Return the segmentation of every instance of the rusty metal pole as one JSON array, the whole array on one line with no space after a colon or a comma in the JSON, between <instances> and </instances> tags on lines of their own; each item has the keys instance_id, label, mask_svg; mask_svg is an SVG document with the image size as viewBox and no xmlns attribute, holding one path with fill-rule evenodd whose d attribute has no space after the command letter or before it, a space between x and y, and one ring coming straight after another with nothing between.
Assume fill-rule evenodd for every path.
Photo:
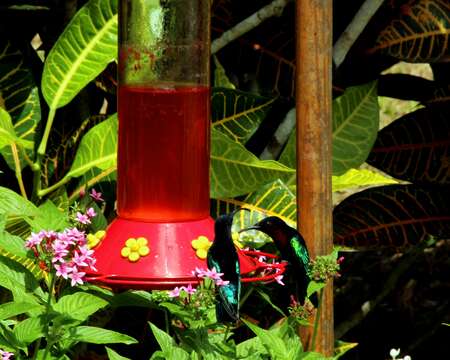
<instances>
[{"instance_id":1,"label":"rusty metal pole","mask_svg":"<svg viewBox=\"0 0 450 360\"><path fill-rule=\"evenodd\" d=\"M312 257L332 253L332 192L331 188L332 150L331 105L332 100L331 83L332 57L332 0L296 0L296 104L297 126L297 203L299 228L305 239ZM315 316L319 316L317 337L315 343L314 350L329 356L333 354L334 344L333 317L333 289L331 283L324 289L320 309ZM302 333L303 343L310 341L311 334Z\"/></svg>"}]
</instances>

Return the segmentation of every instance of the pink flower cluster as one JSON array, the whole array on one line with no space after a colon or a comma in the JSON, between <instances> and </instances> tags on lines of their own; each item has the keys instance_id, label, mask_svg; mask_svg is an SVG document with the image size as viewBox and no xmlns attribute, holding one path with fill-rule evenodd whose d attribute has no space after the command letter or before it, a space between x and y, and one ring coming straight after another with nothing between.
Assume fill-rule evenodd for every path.
<instances>
[{"instance_id":1,"label":"pink flower cluster","mask_svg":"<svg viewBox=\"0 0 450 360\"><path fill-rule=\"evenodd\" d=\"M32 233L25 243L25 247L31 249L44 267L48 271L52 269L56 270L56 276L71 280L71 286L78 284L83 284L85 273L81 271L81 268L86 267L96 272L95 265L96 259L93 257L94 251L89 249L84 231L80 231L76 228L70 228L58 233L53 231L41 231L38 233Z\"/></svg>"},{"instance_id":2,"label":"pink flower cluster","mask_svg":"<svg viewBox=\"0 0 450 360\"><path fill-rule=\"evenodd\" d=\"M95 212L95 211L92 207L87 209L85 214L80 213L82 212L77 212L76 215L76 221L77 221L82 224L87 225L91 223L91 219L97 215Z\"/></svg>"},{"instance_id":3,"label":"pink flower cluster","mask_svg":"<svg viewBox=\"0 0 450 360\"><path fill-rule=\"evenodd\" d=\"M217 286L221 286L228 285L229 281L224 280L223 281L221 277L225 274L221 273L218 273L214 267L211 269L206 269L206 270L196 267L192 272L193 275L199 278L208 278L214 281Z\"/></svg>"},{"instance_id":4,"label":"pink flower cluster","mask_svg":"<svg viewBox=\"0 0 450 360\"><path fill-rule=\"evenodd\" d=\"M195 293L196 291L196 289L191 286L193 285L189 284L187 287L181 286L183 287L175 287L171 292L170 290L168 296L172 298L174 298L180 296L181 291L185 291L188 295L191 295Z\"/></svg>"},{"instance_id":5,"label":"pink flower cluster","mask_svg":"<svg viewBox=\"0 0 450 360\"><path fill-rule=\"evenodd\" d=\"M5 351L0 349L0 354L1 358L0 360L10 360L11 356L15 355L11 352Z\"/></svg>"}]
</instances>

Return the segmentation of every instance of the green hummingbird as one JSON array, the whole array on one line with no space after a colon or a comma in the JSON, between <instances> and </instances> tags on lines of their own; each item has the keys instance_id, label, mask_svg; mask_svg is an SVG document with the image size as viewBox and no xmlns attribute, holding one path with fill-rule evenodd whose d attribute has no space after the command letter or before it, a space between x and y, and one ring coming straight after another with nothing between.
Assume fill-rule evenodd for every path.
<instances>
[{"instance_id":1,"label":"green hummingbird","mask_svg":"<svg viewBox=\"0 0 450 360\"><path fill-rule=\"evenodd\" d=\"M240 231L245 231L253 229L263 232L272 238L281 255L281 259L289 262L284 275L288 287L294 287L293 295L297 297L296 301L303 305L307 294L307 288L310 281L309 270L310 272L310 256L304 239L300 233L294 228L290 227L285 221L276 216L272 216L264 219L252 226Z\"/></svg>"},{"instance_id":2,"label":"green hummingbird","mask_svg":"<svg viewBox=\"0 0 450 360\"><path fill-rule=\"evenodd\" d=\"M229 214L219 216L215 222L215 235L212 246L210 248L207 255L207 265L210 270L215 268L216 272L223 274L219 283L216 281L218 288L218 293L216 307L216 315L218 322L236 322L239 318L239 305L241 289L241 280L239 259L235 246L233 242L231 229L234 215L236 211Z\"/></svg>"}]
</instances>

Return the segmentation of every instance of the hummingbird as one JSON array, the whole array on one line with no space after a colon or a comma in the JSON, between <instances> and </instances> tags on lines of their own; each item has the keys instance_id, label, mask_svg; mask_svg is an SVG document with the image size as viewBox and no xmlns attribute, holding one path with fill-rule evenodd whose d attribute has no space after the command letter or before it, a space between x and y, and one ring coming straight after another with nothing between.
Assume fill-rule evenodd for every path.
<instances>
[{"instance_id":1,"label":"hummingbird","mask_svg":"<svg viewBox=\"0 0 450 360\"><path fill-rule=\"evenodd\" d=\"M270 216L260 221L252 226L240 231L245 231L253 229L263 232L272 238L281 255L281 259L288 262L285 273L285 277L288 287L294 287L293 293L297 297L296 301L303 305L307 294L307 288L310 281L309 270L310 272L310 256L304 238L296 229L291 227L284 221L278 217L274 216Z\"/></svg>"},{"instance_id":2,"label":"hummingbird","mask_svg":"<svg viewBox=\"0 0 450 360\"><path fill-rule=\"evenodd\" d=\"M218 322L236 322L239 318L239 305L241 289L241 282L239 258L233 240L231 231L234 214L242 209L239 209L231 213L219 216L215 222L215 234L212 246L210 248L207 255L207 264L209 269L214 269L219 273L223 273L222 279L226 284L218 286L218 293L216 307L216 315Z\"/></svg>"}]
</instances>

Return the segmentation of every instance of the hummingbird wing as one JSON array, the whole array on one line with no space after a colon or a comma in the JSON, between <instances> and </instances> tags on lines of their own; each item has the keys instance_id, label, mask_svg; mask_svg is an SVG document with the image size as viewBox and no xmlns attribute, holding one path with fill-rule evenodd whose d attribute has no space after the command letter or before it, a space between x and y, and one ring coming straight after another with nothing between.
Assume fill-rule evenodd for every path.
<instances>
[{"instance_id":1,"label":"hummingbird wing","mask_svg":"<svg viewBox=\"0 0 450 360\"><path fill-rule=\"evenodd\" d=\"M236 322L239 318L239 303L241 286L239 261L235 261L234 269L232 269L232 273L230 275L230 271L226 271L223 266L219 262L215 260L213 256L209 256L207 259L209 269L215 267L217 272L224 273L222 279L230 282L226 285L218 286L218 302L216 306L216 314L218 322Z\"/></svg>"}]
</instances>

